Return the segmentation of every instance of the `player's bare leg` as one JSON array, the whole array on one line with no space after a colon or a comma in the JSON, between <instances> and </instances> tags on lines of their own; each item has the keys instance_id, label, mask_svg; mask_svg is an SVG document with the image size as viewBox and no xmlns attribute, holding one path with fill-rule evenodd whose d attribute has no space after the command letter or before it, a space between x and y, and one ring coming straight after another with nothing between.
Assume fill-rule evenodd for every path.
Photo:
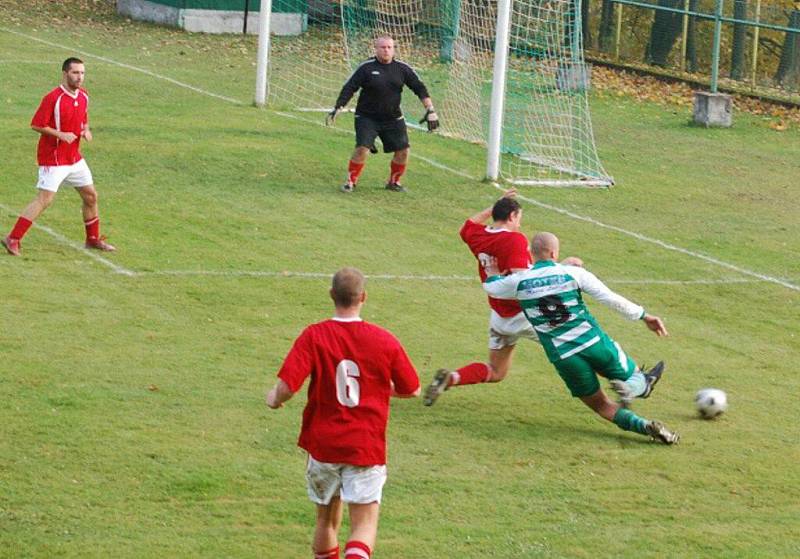
<instances>
[{"instance_id":1,"label":"player's bare leg","mask_svg":"<svg viewBox=\"0 0 800 559\"><path fill-rule=\"evenodd\" d=\"M338 547L338 533L341 525L343 514L343 508L342 503L339 497L333 497L328 505L317 505L317 514L313 545L314 554L320 554Z\"/></svg>"},{"instance_id":2,"label":"player's bare leg","mask_svg":"<svg viewBox=\"0 0 800 559\"><path fill-rule=\"evenodd\" d=\"M361 146L356 146L352 153L348 166L348 177L346 182L341 188L342 192L351 193L355 188L359 177L365 165L368 156L371 150L369 147Z\"/></svg>"},{"instance_id":3,"label":"player's bare leg","mask_svg":"<svg viewBox=\"0 0 800 559\"><path fill-rule=\"evenodd\" d=\"M606 420L613 422L614 418L621 406L608 398L604 391L601 389L589 396L585 396L580 398L582 402Z\"/></svg>"},{"instance_id":4,"label":"player's bare leg","mask_svg":"<svg viewBox=\"0 0 800 559\"><path fill-rule=\"evenodd\" d=\"M98 217L99 212L98 207L98 196L96 190L92 184L76 189L82 200L82 213L84 221L89 221Z\"/></svg>"},{"instance_id":5,"label":"player's bare leg","mask_svg":"<svg viewBox=\"0 0 800 559\"><path fill-rule=\"evenodd\" d=\"M345 557L350 557L347 550L354 549L359 549L353 556L363 557L363 553L367 553L368 558L374 549L377 535L380 505L377 501L372 503L364 504L348 503L351 528L350 534L345 551ZM368 548L364 550L364 545Z\"/></svg>"},{"instance_id":6,"label":"player's bare leg","mask_svg":"<svg viewBox=\"0 0 800 559\"><path fill-rule=\"evenodd\" d=\"M439 369L426 389L423 398L423 405L432 406L442 393L455 385L466 385L484 383L494 383L502 381L507 375L511 367L514 345L510 345L499 349L490 349L489 363L471 363L454 371L446 369Z\"/></svg>"},{"instance_id":7,"label":"player's bare leg","mask_svg":"<svg viewBox=\"0 0 800 559\"><path fill-rule=\"evenodd\" d=\"M500 382L506 377L510 369L515 345L511 345L498 349L491 349L489 353L490 376L485 382Z\"/></svg>"},{"instance_id":8,"label":"player's bare leg","mask_svg":"<svg viewBox=\"0 0 800 559\"><path fill-rule=\"evenodd\" d=\"M667 429L660 421L649 421L637 415L631 411L610 400L603 390L599 389L593 395L581 397L581 401L603 418L615 424L623 430L630 431L649 436L658 441L668 445L677 443L680 438L678 434Z\"/></svg>"},{"instance_id":9,"label":"player's bare leg","mask_svg":"<svg viewBox=\"0 0 800 559\"><path fill-rule=\"evenodd\" d=\"M49 190L39 189L36 196L23 211L20 215L25 218L33 222L40 216L42 212L50 206L55 198L57 192L47 191Z\"/></svg>"},{"instance_id":10,"label":"player's bare leg","mask_svg":"<svg viewBox=\"0 0 800 559\"><path fill-rule=\"evenodd\" d=\"M99 231L99 220L98 197L97 193L93 185L88 185L76 189L82 200L82 213L86 230L86 248L90 248L109 252L116 250L115 247L106 242L105 237L100 236Z\"/></svg>"},{"instance_id":11,"label":"player's bare leg","mask_svg":"<svg viewBox=\"0 0 800 559\"><path fill-rule=\"evenodd\" d=\"M399 192L405 192L405 188L400 183L400 178L405 171L409 155L410 148L406 148L395 151L390 166L390 174L385 187L388 190Z\"/></svg>"},{"instance_id":12,"label":"player's bare leg","mask_svg":"<svg viewBox=\"0 0 800 559\"><path fill-rule=\"evenodd\" d=\"M20 240L32 225L32 224L53 201L57 193L39 188L36 198L30 202L20 215L11 233L0 241L9 254L16 256L21 256L21 251Z\"/></svg>"}]
</instances>

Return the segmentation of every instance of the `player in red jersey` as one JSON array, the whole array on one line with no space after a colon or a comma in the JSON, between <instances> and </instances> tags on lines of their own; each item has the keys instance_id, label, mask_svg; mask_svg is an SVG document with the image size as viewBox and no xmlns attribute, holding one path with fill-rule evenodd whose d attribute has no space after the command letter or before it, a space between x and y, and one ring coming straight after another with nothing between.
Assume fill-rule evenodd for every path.
<instances>
[{"instance_id":1,"label":"player in red jersey","mask_svg":"<svg viewBox=\"0 0 800 559\"><path fill-rule=\"evenodd\" d=\"M92 140L92 136L88 123L88 93L81 88L85 77L85 68L83 62L76 58L68 58L62 65L62 83L43 98L31 122L31 128L40 134L37 153L39 172L37 197L23 210L10 234L0 241L11 255L21 256L20 241L35 220L52 202L62 182L75 187L82 199L82 211L86 233L85 247L109 252L116 249L100 236L97 197L91 173L79 150L81 139Z\"/></svg>"},{"instance_id":2,"label":"player in red jersey","mask_svg":"<svg viewBox=\"0 0 800 559\"><path fill-rule=\"evenodd\" d=\"M419 396L420 386L416 371L399 341L390 332L360 319L360 311L366 300L365 277L355 268L343 268L334 275L330 294L335 306L334 318L308 326L295 341L278 374L279 380L266 396L267 406L278 409L301 388L306 378L311 376L298 445L309 453L306 476L308 495L317 505L317 516L313 547L315 559L339 559L338 532L342 520L343 502L348 503L351 527L350 536L345 548L345 559L369 559L376 540L380 502L386 477L386 432L390 396L405 398Z\"/></svg>"},{"instance_id":3,"label":"player in red jersey","mask_svg":"<svg viewBox=\"0 0 800 559\"><path fill-rule=\"evenodd\" d=\"M453 386L503 381L511 366L514 347L520 338L527 338L538 342L537 336L516 300L506 300L487 297L490 306L489 331L489 362L473 362L455 370L439 369L425 391L423 403L428 406L432 405L444 391ZM498 268L505 274L528 269L533 264L527 238L520 230L523 209L515 199L516 189L510 189L492 206L467 219L460 231L461 238L468 246L478 262L478 273L482 283L486 278L485 266L490 258L496 259ZM570 257L564 261L576 265L582 265L580 258ZM484 225L491 218L492 224Z\"/></svg>"}]
</instances>

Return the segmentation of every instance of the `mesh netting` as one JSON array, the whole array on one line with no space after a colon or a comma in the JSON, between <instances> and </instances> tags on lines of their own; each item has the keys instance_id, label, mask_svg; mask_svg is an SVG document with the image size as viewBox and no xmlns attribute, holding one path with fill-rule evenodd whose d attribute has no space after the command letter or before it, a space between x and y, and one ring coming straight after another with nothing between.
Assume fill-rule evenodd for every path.
<instances>
[{"instance_id":1,"label":"mesh netting","mask_svg":"<svg viewBox=\"0 0 800 559\"><path fill-rule=\"evenodd\" d=\"M441 120L442 135L485 144L488 133L497 12L497 0L343 0L336 2L274 0L274 11L286 12L294 6L304 23L304 31L298 35L273 37L270 58L270 105L295 110L330 110L344 81L360 62L373 55L373 39L380 34L390 34L395 40L397 57L413 66L428 86ZM580 6L570 0L513 0L512 8L501 153L501 178L522 184L581 185L609 185L611 181L600 163L594 143L587 99L588 69L583 60L580 29ZM402 108L412 124L423 109L411 91L405 93Z\"/></svg>"}]
</instances>

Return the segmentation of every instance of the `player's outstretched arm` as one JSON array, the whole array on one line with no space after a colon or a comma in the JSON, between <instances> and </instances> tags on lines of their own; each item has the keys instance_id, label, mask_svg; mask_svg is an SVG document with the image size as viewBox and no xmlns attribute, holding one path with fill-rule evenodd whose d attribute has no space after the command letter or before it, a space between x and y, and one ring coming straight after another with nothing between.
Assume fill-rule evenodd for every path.
<instances>
[{"instance_id":1,"label":"player's outstretched arm","mask_svg":"<svg viewBox=\"0 0 800 559\"><path fill-rule=\"evenodd\" d=\"M616 311L629 320L645 319L646 314L643 307L614 292L593 274L584 268L572 266L569 270L569 272L577 282L580 289L594 298L599 302Z\"/></svg>"},{"instance_id":2,"label":"player's outstretched arm","mask_svg":"<svg viewBox=\"0 0 800 559\"><path fill-rule=\"evenodd\" d=\"M478 224L483 224L491 217L492 213L493 205L484 209L470 217L468 220ZM516 196L517 192L515 188L511 188L504 191L502 198L512 198Z\"/></svg>"},{"instance_id":3,"label":"player's outstretched arm","mask_svg":"<svg viewBox=\"0 0 800 559\"><path fill-rule=\"evenodd\" d=\"M649 330L653 331L658 336L663 336L665 337L669 335L661 318L655 315L645 314L642 319Z\"/></svg>"},{"instance_id":4,"label":"player's outstretched arm","mask_svg":"<svg viewBox=\"0 0 800 559\"><path fill-rule=\"evenodd\" d=\"M294 395L287 384L281 379L279 379L275 386L266 394L266 405L272 409L277 409L279 408Z\"/></svg>"},{"instance_id":5,"label":"player's outstretched arm","mask_svg":"<svg viewBox=\"0 0 800 559\"><path fill-rule=\"evenodd\" d=\"M570 256L563 259L560 263L563 265L567 265L579 267L583 267L584 262L580 257L574 256Z\"/></svg>"}]
</instances>

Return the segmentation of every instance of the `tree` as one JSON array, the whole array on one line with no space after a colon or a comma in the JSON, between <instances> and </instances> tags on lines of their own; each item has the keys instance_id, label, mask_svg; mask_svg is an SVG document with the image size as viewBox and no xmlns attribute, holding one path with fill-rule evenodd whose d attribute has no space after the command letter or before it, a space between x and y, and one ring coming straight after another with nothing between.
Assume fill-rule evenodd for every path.
<instances>
[{"instance_id":1,"label":"tree","mask_svg":"<svg viewBox=\"0 0 800 559\"><path fill-rule=\"evenodd\" d=\"M736 80L741 80L744 76L746 48L745 44L747 27L746 24L734 23L733 32L733 42L731 55L730 78ZM747 0L734 0L734 18L740 20L747 20Z\"/></svg>"},{"instance_id":2,"label":"tree","mask_svg":"<svg viewBox=\"0 0 800 559\"><path fill-rule=\"evenodd\" d=\"M600 26L599 24L598 39L600 51L608 52L611 50L612 42L614 31L614 25L615 5L612 0L602 0Z\"/></svg>"},{"instance_id":3,"label":"tree","mask_svg":"<svg viewBox=\"0 0 800 559\"><path fill-rule=\"evenodd\" d=\"M589 0L575 0L580 2L581 6L582 41L583 41L584 48L591 45L591 38L590 19Z\"/></svg>"},{"instance_id":4,"label":"tree","mask_svg":"<svg viewBox=\"0 0 800 559\"><path fill-rule=\"evenodd\" d=\"M775 81L785 87L791 87L800 85L800 2L797 2L789 17L788 27L799 30L796 32L787 32L782 51L779 65L775 77Z\"/></svg>"},{"instance_id":5,"label":"tree","mask_svg":"<svg viewBox=\"0 0 800 559\"><path fill-rule=\"evenodd\" d=\"M650 64L663 67L667 66L668 58L677 38L680 34L682 29L682 14L668 11L656 10L654 16L653 24L651 28L650 38L645 55L645 61ZM658 0L659 6L680 9L684 6L681 0Z\"/></svg>"},{"instance_id":6,"label":"tree","mask_svg":"<svg viewBox=\"0 0 800 559\"><path fill-rule=\"evenodd\" d=\"M697 26L697 18L693 16L689 16L688 20L687 31L686 60L686 67L687 71L692 73L697 71L697 36L696 32ZM699 0L690 0L689 5L689 11L694 12L698 11Z\"/></svg>"}]
</instances>

